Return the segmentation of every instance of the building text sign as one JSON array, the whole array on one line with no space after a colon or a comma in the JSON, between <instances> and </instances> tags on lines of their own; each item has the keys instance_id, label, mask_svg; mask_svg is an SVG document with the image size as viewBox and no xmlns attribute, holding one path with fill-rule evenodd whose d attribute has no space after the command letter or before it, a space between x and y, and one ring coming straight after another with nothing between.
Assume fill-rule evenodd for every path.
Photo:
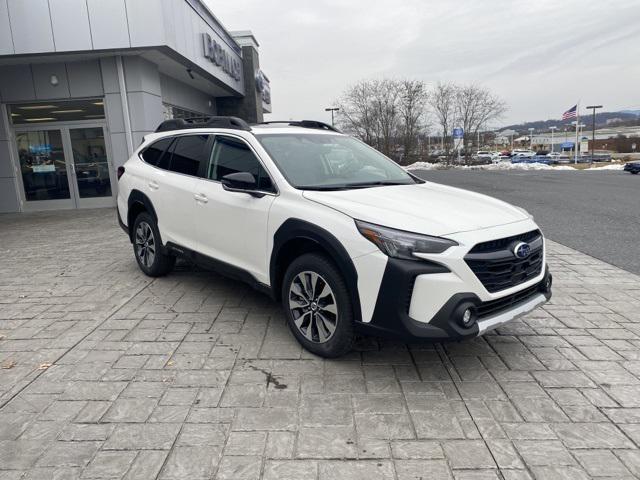
<instances>
[{"instance_id":1,"label":"building text sign","mask_svg":"<svg viewBox=\"0 0 640 480\"><path fill-rule=\"evenodd\" d=\"M220 43L215 40L207 33L202 33L203 43L203 48L204 56L216 65L222 68L222 70L236 80L240 80L241 70L241 66L238 59L234 58L224 49Z\"/></svg>"}]
</instances>

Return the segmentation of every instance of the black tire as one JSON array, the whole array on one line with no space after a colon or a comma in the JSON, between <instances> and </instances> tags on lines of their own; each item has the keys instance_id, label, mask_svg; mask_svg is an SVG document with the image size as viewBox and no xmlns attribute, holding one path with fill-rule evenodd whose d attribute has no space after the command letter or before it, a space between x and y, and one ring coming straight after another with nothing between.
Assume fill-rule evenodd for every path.
<instances>
[{"instance_id":1,"label":"black tire","mask_svg":"<svg viewBox=\"0 0 640 480\"><path fill-rule=\"evenodd\" d=\"M282 302L287 322L293 334L305 349L321 357L332 358L342 356L350 351L354 340L354 328L353 309L349 292L343 277L333 262L326 256L315 253L301 255L289 265L285 273L282 286ZM302 280L308 280L308 286L316 277L316 291L311 294L298 295L302 286ZM325 287L329 288L328 293Z\"/></svg>"},{"instance_id":2,"label":"black tire","mask_svg":"<svg viewBox=\"0 0 640 480\"><path fill-rule=\"evenodd\" d=\"M633 174L637 174L640 172L636 171L632 171L629 173Z\"/></svg>"},{"instance_id":3,"label":"black tire","mask_svg":"<svg viewBox=\"0 0 640 480\"><path fill-rule=\"evenodd\" d=\"M141 212L135 219L133 223L132 235L134 256L141 270L147 275L151 277L158 277L166 275L173 270L176 261L176 257L172 255L167 255L164 251L156 222L150 214L146 212ZM150 233L150 237L145 236Z\"/></svg>"}]
</instances>

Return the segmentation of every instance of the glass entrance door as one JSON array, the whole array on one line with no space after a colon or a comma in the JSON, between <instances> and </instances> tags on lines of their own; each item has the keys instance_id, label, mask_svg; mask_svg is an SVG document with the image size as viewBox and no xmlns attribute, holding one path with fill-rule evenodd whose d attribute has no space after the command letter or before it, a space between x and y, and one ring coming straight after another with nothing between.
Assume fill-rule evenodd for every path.
<instances>
[{"instance_id":1,"label":"glass entrance door","mask_svg":"<svg viewBox=\"0 0 640 480\"><path fill-rule=\"evenodd\" d=\"M112 204L112 191L110 169L104 135L104 129L100 127L80 127L76 128L69 128L69 139L72 156L72 176L75 182L76 202L80 207L87 206L104 206Z\"/></svg>"},{"instance_id":2,"label":"glass entrance door","mask_svg":"<svg viewBox=\"0 0 640 480\"><path fill-rule=\"evenodd\" d=\"M74 206L73 200L68 177L68 167L65 155L62 129L43 129L41 130L16 131L16 143L19 166L21 174L25 204L38 204L52 208L69 208Z\"/></svg>"},{"instance_id":3,"label":"glass entrance door","mask_svg":"<svg viewBox=\"0 0 640 480\"><path fill-rule=\"evenodd\" d=\"M16 129L15 137L22 182L25 210L37 210L63 208L77 208L114 206L113 194L115 190L111 173L110 156L102 125L85 125Z\"/></svg>"}]
</instances>

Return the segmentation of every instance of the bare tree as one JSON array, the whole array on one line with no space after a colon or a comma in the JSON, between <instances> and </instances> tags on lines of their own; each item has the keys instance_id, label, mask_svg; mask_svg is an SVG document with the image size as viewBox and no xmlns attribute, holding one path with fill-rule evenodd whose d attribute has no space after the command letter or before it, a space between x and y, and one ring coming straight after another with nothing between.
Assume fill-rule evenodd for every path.
<instances>
[{"instance_id":1,"label":"bare tree","mask_svg":"<svg viewBox=\"0 0 640 480\"><path fill-rule=\"evenodd\" d=\"M485 88L473 85L459 86L452 82L440 83L430 92L421 80L397 80L384 79L380 80L363 80L349 87L336 103L340 109L338 116L338 123L342 129L356 136L385 154L405 164L414 158L420 141L424 141L430 106L442 131L446 153L449 158L452 147L451 131L454 126L462 126L465 132L464 145L491 121L500 117L506 110L505 103Z\"/></svg>"},{"instance_id":2,"label":"bare tree","mask_svg":"<svg viewBox=\"0 0 640 480\"><path fill-rule=\"evenodd\" d=\"M375 88L373 81L365 80L357 83L349 87L338 102L334 102L339 106L338 117L338 123L344 130L356 136L366 143L373 146L377 146L376 121L375 105L372 100Z\"/></svg>"},{"instance_id":3,"label":"bare tree","mask_svg":"<svg viewBox=\"0 0 640 480\"><path fill-rule=\"evenodd\" d=\"M448 158L450 151L449 136L450 130L453 126L456 112L456 100L458 87L451 82L447 83L439 82L435 87L429 98L429 103L442 130L443 140L445 151Z\"/></svg>"},{"instance_id":4,"label":"bare tree","mask_svg":"<svg viewBox=\"0 0 640 480\"><path fill-rule=\"evenodd\" d=\"M425 130L427 118L426 113L426 108L429 95L426 86L423 81L415 80L401 80L398 85L400 91L399 100L399 117L400 115L399 135L403 145L404 158L406 164L406 160L411 158L418 144L420 133Z\"/></svg>"},{"instance_id":5,"label":"bare tree","mask_svg":"<svg viewBox=\"0 0 640 480\"><path fill-rule=\"evenodd\" d=\"M392 157L399 120L399 110L398 106L400 94L398 82L393 80L385 80L374 81L373 96L374 111L376 112L375 123L377 127L378 149L384 154Z\"/></svg>"},{"instance_id":6,"label":"bare tree","mask_svg":"<svg viewBox=\"0 0 640 480\"><path fill-rule=\"evenodd\" d=\"M392 156L399 123L399 103L400 93L397 81L384 79L382 80L363 80L349 87L336 103L340 109L338 113L338 123L342 129L353 134L365 142L387 155Z\"/></svg>"},{"instance_id":7,"label":"bare tree","mask_svg":"<svg viewBox=\"0 0 640 480\"><path fill-rule=\"evenodd\" d=\"M427 89L423 82L414 80L401 80L383 79L381 80L363 80L348 88L336 103L340 109L338 113L338 123L343 130L348 131L392 158L399 158L398 152L402 151L405 159L412 155L418 143L418 137L424 127L426 115Z\"/></svg>"},{"instance_id":8,"label":"bare tree","mask_svg":"<svg viewBox=\"0 0 640 480\"><path fill-rule=\"evenodd\" d=\"M486 127L488 123L501 117L507 110L506 103L486 88L474 85L464 85L456 89L455 102L455 113L456 119L464 129L464 143L467 153L467 159L469 155L468 145L476 138L478 133L481 129Z\"/></svg>"}]
</instances>

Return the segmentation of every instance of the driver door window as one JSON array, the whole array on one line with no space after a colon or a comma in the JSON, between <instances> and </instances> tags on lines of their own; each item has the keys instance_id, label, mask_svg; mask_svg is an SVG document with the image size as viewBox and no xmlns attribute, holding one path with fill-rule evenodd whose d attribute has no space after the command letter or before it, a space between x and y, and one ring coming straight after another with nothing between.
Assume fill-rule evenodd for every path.
<instances>
[{"instance_id":1,"label":"driver door window","mask_svg":"<svg viewBox=\"0 0 640 480\"><path fill-rule=\"evenodd\" d=\"M217 181L221 181L224 176L232 173L243 172L251 173L255 178L258 186L258 190L268 192L274 192L275 190L269 176L257 158L245 142L230 137L220 136L216 136L215 141L207 171L207 178Z\"/></svg>"}]
</instances>

